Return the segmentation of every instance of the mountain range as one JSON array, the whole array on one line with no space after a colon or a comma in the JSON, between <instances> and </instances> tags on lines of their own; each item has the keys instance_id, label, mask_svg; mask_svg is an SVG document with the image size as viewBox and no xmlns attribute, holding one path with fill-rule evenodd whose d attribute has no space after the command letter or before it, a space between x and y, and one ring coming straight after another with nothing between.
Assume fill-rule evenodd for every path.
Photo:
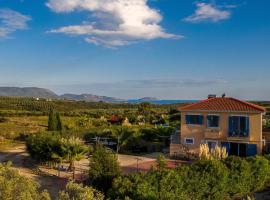
<instances>
[{"instance_id":1,"label":"mountain range","mask_svg":"<svg viewBox=\"0 0 270 200\"><path fill-rule=\"evenodd\" d=\"M158 99L157 98L149 97L145 97L140 99L136 99L128 100L117 98L105 96L100 96L92 94L68 94L58 95L52 91L48 89L35 87L0 87L0 96L19 97L28 97L52 99L61 99L78 101L97 102L101 102L99 101L105 102L109 102L113 103L118 102L125 102L134 103L145 102L158 101Z\"/></svg>"}]
</instances>

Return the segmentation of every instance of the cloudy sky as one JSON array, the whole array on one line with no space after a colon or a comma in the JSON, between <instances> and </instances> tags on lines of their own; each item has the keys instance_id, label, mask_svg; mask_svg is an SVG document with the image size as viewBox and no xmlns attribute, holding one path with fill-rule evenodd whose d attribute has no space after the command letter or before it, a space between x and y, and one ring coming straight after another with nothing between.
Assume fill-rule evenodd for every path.
<instances>
[{"instance_id":1,"label":"cloudy sky","mask_svg":"<svg viewBox=\"0 0 270 200\"><path fill-rule=\"evenodd\" d=\"M146 96L151 96L163 99L201 99L212 93L220 95L224 92L228 95L244 99L270 100L270 0L113 0L0 0L0 86L30 86L45 87L51 89L59 94L66 93L88 93L125 98L138 98Z\"/></svg>"}]
</instances>

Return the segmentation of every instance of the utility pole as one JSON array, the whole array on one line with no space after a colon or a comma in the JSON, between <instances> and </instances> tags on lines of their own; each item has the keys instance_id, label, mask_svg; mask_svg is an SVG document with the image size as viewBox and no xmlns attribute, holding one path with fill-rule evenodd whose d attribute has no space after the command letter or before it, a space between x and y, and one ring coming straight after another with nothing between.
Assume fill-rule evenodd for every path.
<instances>
[{"instance_id":1,"label":"utility pole","mask_svg":"<svg viewBox=\"0 0 270 200\"><path fill-rule=\"evenodd\" d=\"M177 156L177 152L174 152L174 157L175 167L177 167L177 161L176 160Z\"/></svg>"}]
</instances>

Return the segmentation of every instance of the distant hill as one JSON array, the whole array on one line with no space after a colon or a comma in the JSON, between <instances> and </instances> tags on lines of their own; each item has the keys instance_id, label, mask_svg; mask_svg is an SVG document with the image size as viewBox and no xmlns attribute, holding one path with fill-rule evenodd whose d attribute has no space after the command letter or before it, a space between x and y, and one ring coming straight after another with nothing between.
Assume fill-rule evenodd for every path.
<instances>
[{"instance_id":1,"label":"distant hill","mask_svg":"<svg viewBox=\"0 0 270 200\"><path fill-rule=\"evenodd\" d=\"M154 104L164 104L189 103L193 102L195 101L187 100L160 100L154 97L146 97L138 99L129 99L129 100L111 97L106 96L102 96L91 94L73 94L69 93L61 95L58 95L52 91L48 89L35 87L0 87L0 96L19 97L30 97L52 99L60 99L76 101L96 102L117 103L128 103L135 104L144 102L148 102Z\"/></svg>"},{"instance_id":2,"label":"distant hill","mask_svg":"<svg viewBox=\"0 0 270 200\"><path fill-rule=\"evenodd\" d=\"M79 94L81 95L73 94L64 94L60 96L60 98L70 100L81 101L98 102L102 101L103 102L123 102L124 100L116 98L104 96L100 96L91 94Z\"/></svg>"},{"instance_id":3,"label":"distant hill","mask_svg":"<svg viewBox=\"0 0 270 200\"><path fill-rule=\"evenodd\" d=\"M150 102L158 101L160 100L154 97L142 97L144 98L136 99L131 99L127 101L130 103L135 103Z\"/></svg>"},{"instance_id":4,"label":"distant hill","mask_svg":"<svg viewBox=\"0 0 270 200\"><path fill-rule=\"evenodd\" d=\"M33 97L46 98L50 98L55 99L59 96L50 90L42 88L32 87L0 87L0 96L6 96L23 97Z\"/></svg>"},{"instance_id":5,"label":"distant hill","mask_svg":"<svg viewBox=\"0 0 270 200\"><path fill-rule=\"evenodd\" d=\"M145 98L138 99L138 101L143 102L148 102L149 100L149 102L153 101L157 101L160 99L153 97L143 97Z\"/></svg>"}]
</instances>

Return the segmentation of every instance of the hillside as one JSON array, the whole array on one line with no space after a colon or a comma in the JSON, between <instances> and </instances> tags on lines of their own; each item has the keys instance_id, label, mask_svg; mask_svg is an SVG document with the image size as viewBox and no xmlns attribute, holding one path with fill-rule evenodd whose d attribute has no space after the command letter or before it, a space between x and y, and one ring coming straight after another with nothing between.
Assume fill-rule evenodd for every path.
<instances>
[{"instance_id":1,"label":"hillside","mask_svg":"<svg viewBox=\"0 0 270 200\"><path fill-rule=\"evenodd\" d=\"M100 96L91 94L83 94L79 95L73 94L64 94L60 96L60 98L68 100L84 101L93 102L119 102L123 101L123 100L111 97L104 96Z\"/></svg>"},{"instance_id":2,"label":"hillside","mask_svg":"<svg viewBox=\"0 0 270 200\"><path fill-rule=\"evenodd\" d=\"M51 91L52 90L42 88L32 87L0 87L0 96L4 96L19 97L33 97L46 98L50 98L54 99L58 98L58 95Z\"/></svg>"}]
</instances>

